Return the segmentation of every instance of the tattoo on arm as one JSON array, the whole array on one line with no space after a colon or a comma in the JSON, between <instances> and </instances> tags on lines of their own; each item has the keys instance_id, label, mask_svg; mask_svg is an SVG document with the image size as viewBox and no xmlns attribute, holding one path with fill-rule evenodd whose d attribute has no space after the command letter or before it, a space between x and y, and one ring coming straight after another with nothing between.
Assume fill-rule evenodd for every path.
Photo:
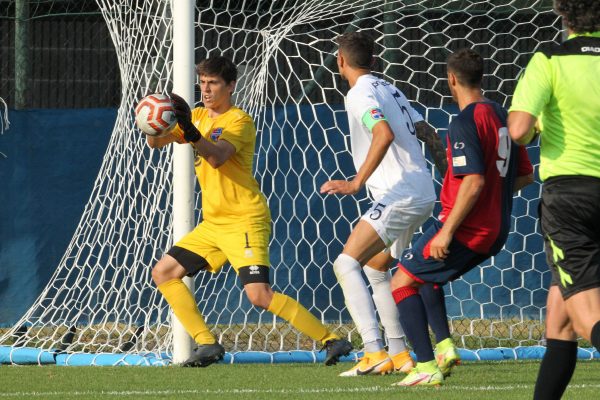
<instances>
[{"instance_id":1,"label":"tattoo on arm","mask_svg":"<svg viewBox=\"0 0 600 400\"><path fill-rule=\"evenodd\" d=\"M417 138L425 143L434 161L435 165L442 177L445 175L447 168L447 162L445 149L440 138L433 127L424 121L420 121L415 124Z\"/></svg>"}]
</instances>

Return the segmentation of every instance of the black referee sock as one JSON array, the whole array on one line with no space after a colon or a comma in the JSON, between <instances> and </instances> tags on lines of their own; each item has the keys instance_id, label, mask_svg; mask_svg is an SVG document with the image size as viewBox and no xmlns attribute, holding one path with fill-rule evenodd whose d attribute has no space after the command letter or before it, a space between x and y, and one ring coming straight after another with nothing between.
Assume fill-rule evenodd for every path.
<instances>
[{"instance_id":1,"label":"black referee sock","mask_svg":"<svg viewBox=\"0 0 600 400\"><path fill-rule=\"evenodd\" d=\"M595 325L593 327L591 333L591 341L596 350L600 351L600 321L597 321Z\"/></svg>"},{"instance_id":2,"label":"black referee sock","mask_svg":"<svg viewBox=\"0 0 600 400\"><path fill-rule=\"evenodd\" d=\"M534 392L534 400L559 400L562 396L571 379L576 366L577 356L577 342L554 339L547 339L546 351L541 364L538 375Z\"/></svg>"}]
</instances>

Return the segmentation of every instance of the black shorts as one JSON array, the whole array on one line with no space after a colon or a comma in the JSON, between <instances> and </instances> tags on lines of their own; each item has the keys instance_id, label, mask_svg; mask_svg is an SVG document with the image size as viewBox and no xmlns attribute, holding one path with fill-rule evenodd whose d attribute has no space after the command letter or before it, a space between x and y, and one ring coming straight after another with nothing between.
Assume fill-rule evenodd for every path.
<instances>
[{"instance_id":1,"label":"black shorts","mask_svg":"<svg viewBox=\"0 0 600 400\"><path fill-rule=\"evenodd\" d=\"M166 253L175 259L187 272L187 276L192 277L197 274L200 270L210 270L210 266L207 260L203 257L189 250L175 245ZM261 265L249 265L240 267L236 270L243 286L250 283L265 283L270 284L269 267ZM217 270L220 270L220 266Z\"/></svg>"},{"instance_id":2,"label":"black shorts","mask_svg":"<svg viewBox=\"0 0 600 400\"><path fill-rule=\"evenodd\" d=\"M600 287L600 179L591 177L577 176L562 176L548 179L543 185L540 208L540 215L541 227L544 238L548 264L552 273L552 284L557 284L560 289L564 299L584 290Z\"/></svg>"}]
</instances>

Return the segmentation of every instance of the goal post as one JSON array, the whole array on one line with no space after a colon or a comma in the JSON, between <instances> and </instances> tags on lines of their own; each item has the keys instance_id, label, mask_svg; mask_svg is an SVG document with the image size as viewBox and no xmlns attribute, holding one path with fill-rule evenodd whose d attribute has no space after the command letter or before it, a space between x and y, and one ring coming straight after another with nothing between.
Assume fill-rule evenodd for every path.
<instances>
[{"instance_id":1,"label":"goal post","mask_svg":"<svg viewBox=\"0 0 600 400\"><path fill-rule=\"evenodd\" d=\"M173 20L173 91L178 94L190 104L195 104L194 93L195 74L194 53L194 0L171 0ZM195 227L195 190L194 160L193 153L189 145L173 144L173 243L175 243ZM193 341L175 315L171 313L173 328L173 362L180 365L191 356ZM194 281L192 277L184 277L183 281L194 294Z\"/></svg>"},{"instance_id":2,"label":"goal post","mask_svg":"<svg viewBox=\"0 0 600 400\"><path fill-rule=\"evenodd\" d=\"M325 180L349 177L355 173L349 150L348 124L343 102L348 87L337 74L334 37L348 31L366 31L376 39L376 62L374 73L396 84L443 138L456 109L446 88L445 59L450 52L462 46L473 47L485 57L484 95L508 107L520 71L537 48L561 40L561 19L551 11L551 1L408 0L237 0L233 1L201 0L97 0L114 42L121 73L122 97L115 126L99 173L78 226L52 278L33 305L14 327L0 332L0 363L52 363L71 365L162 365L187 359L192 341L178 324L151 279L151 269L176 240L195 226L201 213L190 146L176 144L152 151L134 125L133 109L137 101L149 92L177 92L191 104L198 100L195 90L194 62L212 55L226 55L238 65L240 74L234 95L236 104L253 116L257 130L254 171L272 213L271 276L274 289L295 298L332 329L361 348L360 338L348 313L331 265L369 201L365 191L354 197L322 197L317 189ZM537 182L516 194L509 238L501 253L444 288L452 334L464 359L539 358L542 353L545 301L549 279L536 212L541 183ZM198 274L190 284L205 320L227 351L226 362L320 361L324 356L317 344L268 312L255 309L247 299L233 269L227 264L219 274ZM438 191L442 180L432 163L428 163ZM539 163L539 148L528 148L536 169ZM599 354L587 348L579 356L593 358Z\"/></svg>"}]
</instances>

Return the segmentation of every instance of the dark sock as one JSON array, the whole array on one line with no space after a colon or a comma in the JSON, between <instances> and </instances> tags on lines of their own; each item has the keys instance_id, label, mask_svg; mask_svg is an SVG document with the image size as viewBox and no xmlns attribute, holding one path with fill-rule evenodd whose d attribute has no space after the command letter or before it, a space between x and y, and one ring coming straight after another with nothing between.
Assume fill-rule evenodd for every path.
<instances>
[{"instance_id":1,"label":"dark sock","mask_svg":"<svg viewBox=\"0 0 600 400\"><path fill-rule=\"evenodd\" d=\"M534 400L547 400L560 399L570 381L576 366L577 356L577 342L554 339L547 339L546 351L540 366L534 392Z\"/></svg>"},{"instance_id":2,"label":"dark sock","mask_svg":"<svg viewBox=\"0 0 600 400\"><path fill-rule=\"evenodd\" d=\"M450 332L448 322L443 288L437 285L428 283L419 288L419 292L425 307L428 323L436 337L436 344L450 337Z\"/></svg>"},{"instance_id":3,"label":"dark sock","mask_svg":"<svg viewBox=\"0 0 600 400\"><path fill-rule=\"evenodd\" d=\"M401 324L406 336L411 344L416 355L418 362L427 362L434 359L434 355L429 336L425 308L417 289L412 287L402 287L393 291L393 295L399 311Z\"/></svg>"},{"instance_id":4,"label":"dark sock","mask_svg":"<svg viewBox=\"0 0 600 400\"><path fill-rule=\"evenodd\" d=\"M597 321L595 325L593 326L591 334L591 341L596 350L600 351L600 321Z\"/></svg>"}]
</instances>

